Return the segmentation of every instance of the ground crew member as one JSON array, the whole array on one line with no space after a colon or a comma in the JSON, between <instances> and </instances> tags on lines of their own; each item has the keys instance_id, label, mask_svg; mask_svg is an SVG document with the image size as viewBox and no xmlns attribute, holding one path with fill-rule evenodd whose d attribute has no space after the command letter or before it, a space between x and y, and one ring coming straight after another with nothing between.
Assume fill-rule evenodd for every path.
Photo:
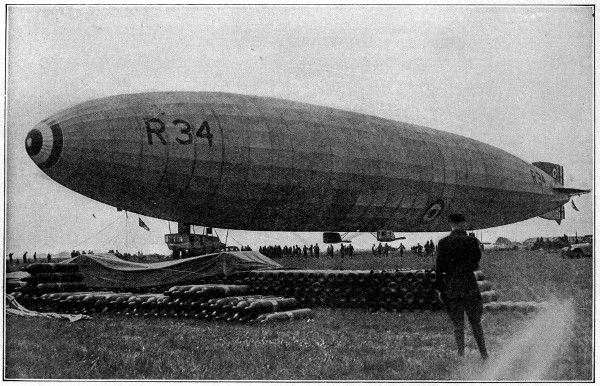
<instances>
[{"instance_id":1,"label":"ground crew member","mask_svg":"<svg viewBox=\"0 0 600 386\"><path fill-rule=\"evenodd\" d=\"M27 253L26 251L23 255L23 263L25 264L27 261Z\"/></svg>"},{"instance_id":2,"label":"ground crew member","mask_svg":"<svg viewBox=\"0 0 600 386\"><path fill-rule=\"evenodd\" d=\"M474 237L468 236L465 230L466 226L465 217L461 214L451 214L449 218L451 229L450 235L440 240L438 244L438 253L436 261L436 288L439 292L446 309L454 326L454 333L459 355L463 357L465 343L464 328L464 314L466 313L469 321L482 358L487 359L488 355L486 348L481 321L483 306L474 271L478 269L481 256L481 251L479 247L479 241Z\"/></svg>"}]
</instances>

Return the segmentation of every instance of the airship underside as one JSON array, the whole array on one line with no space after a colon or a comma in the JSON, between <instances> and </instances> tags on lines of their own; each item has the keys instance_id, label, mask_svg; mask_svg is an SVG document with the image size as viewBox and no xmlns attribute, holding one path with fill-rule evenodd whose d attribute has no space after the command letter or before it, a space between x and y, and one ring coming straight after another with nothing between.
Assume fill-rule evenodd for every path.
<instances>
[{"instance_id":1,"label":"airship underside","mask_svg":"<svg viewBox=\"0 0 600 386\"><path fill-rule=\"evenodd\" d=\"M222 93L196 92L158 92L115 96L89 101L60 112L39 123L26 137L26 148L33 161L51 178L70 189L107 204L143 215L174 221L230 229L296 231L352 231L373 232L380 229L406 232L447 230L446 214L465 213L473 230L516 222L544 214L562 206L572 194L586 192L566 189L548 168L541 169L497 148L472 139L424 127L336 109L278 99Z\"/></svg>"}]
</instances>

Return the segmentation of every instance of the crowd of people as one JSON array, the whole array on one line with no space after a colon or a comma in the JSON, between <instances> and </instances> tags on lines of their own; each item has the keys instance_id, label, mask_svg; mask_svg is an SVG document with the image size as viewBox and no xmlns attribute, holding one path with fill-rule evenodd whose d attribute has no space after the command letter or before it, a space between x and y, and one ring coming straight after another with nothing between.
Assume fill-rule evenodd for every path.
<instances>
[{"instance_id":1,"label":"crowd of people","mask_svg":"<svg viewBox=\"0 0 600 386\"><path fill-rule=\"evenodd\" d=\"M8 264L26 264L31 263L38 262L38 257L37 252L32 253L34 254L28 256L29 251L25 251L20 259L14 256L12 252L8 254ZM71 257L75 257L84 254L93 254L93 251L90 250L86 252L85 250L79 251L73 250L70 254ZM46 262L52 262L52 256L49 252L46 256ZM40 260L44 258L40 257Z\"/></svg>"},{"instance_id":2,"label":"crowd of people","mask_svg":"<svg viewBox=\"0 0 600 386\"><path fill-rule=\"evenodd\" d=\"M85 250L79 251L73 250L70 255L72 256L70 257L76 257L80 255L85 255L86 253L86 251ZM92 250L88 250L87 254L93 254L94 252Z\"/></svg>"},{"instance_id":3,"label":"crowd of people","mask_svg":"<svg viewBox=\"0 0 600 386\"><path fill-rule=\"evenodd\" d=\"M433 241L434 240L430 240L426 242L424 246L423 246L419 243L411 248L414 252L416 252L418 257L422 257L423 256L423 252L425 252L425 256L430 256L435 254L437 248Z\"/></svg>"},{"instance_id":4,"label":"crowd of people","mask_svg":"<svg viewBox=\"0 0 600 386\"><path fill-rule=\"evenodd\" d=\"M385 256L383 257L388 257L390 251L398 251L401 258L402 257L406 248L402 243L396 248L393 247L386 243L385 244L379 243L379 245L373 244L371 249L373 256L378 257ZM435 254L436 250L436 246L432 240L428 240L424 245L418 244L409 248L419 257L423 257L423 253L425 253L425 256L430 256Z\"/></svg>"},{"instance_id":5,"label":"crowd of people","mask_svg":"<svg viewBox=\"0 0 600 386\"><path fill-rule=\"evenodd\" d=\"M382 245L382 243L378 243L380 244L376 247L377 246L373 243L371 250L373 255L379 257L383 255L383 256L388 257L389 253L392 248L389 244ZM398 249L402 255L405 248L404 247L402 243Z\"/></svg>"},{"instance_id":6,"label":"crowd of people","mask_svg":"<svg viewBox=\"0 0 600 386\"><path fill-rule=\"evenodd\" d=\"M37 252L34 252L30 259L27 255L28 255L28 251L26 251L22 256L22 264L26 264L30 262L37 262L38 259ZM10 264L19 264L20 262L18 258L19 257L13 257L15 253L9 253L9 257L8 262ZM46 257L47 261L47 262L51 262L51 255L49 252Z\"/></svg>"},{"instance_id":7,"label":"crowd of people","mask_svg":"<svg viewBox=\"0 0 600 386\"><path fill-rule=\"evenodd\" d=\"M259 246L259 252L270 258L274 259L287 257L310 258L319 258L321 255L321 249L318 244L301 246L297 245L289 246L273 245ZM401 258L406 248L401 242L398 248L393 248L387 243L383 244L379 242L379 245L373 244L371 249L374 257L388 257L391 251L398 251ZM333 244L328 245L326 249L326 256L333 257L337 254L343 258L353 256L355 249L351 243L346 244L342 243L339 248L335 248ZM411 248L419 257L423 256L423 251L427 257L432 255L436 252L436 247L432 240L426 242L424 246L419 243ZM35 251L32 256L28 256L28 251L22 255L22 263L25 264L38 261L38 257ZM70 254L71 258L84 254L93 254L93 251L81 251L73 250ZM14 253L9 253L9 264L17 264L21 263L20 259L13 257ZM117 250L109 250L109 253L113 253L120 257L128 257L133 255L127 253L122 254ZM241 251L252 251L252 247L248 246L241 246ZM47 262L51 262L52 257L49 252L46 257ZM142 253L138 251L138 256Z\"/></svg>"},{"instance_id":8,"label":"crowd of people","mask_svg":"<svg viewBox=\"0 0 600 386\"><path fill-rule=\"evenodd\" d=\"M305 258L314 257L318 258L320 255L320 248L318 244L312 245L312 243L309 247L305 245L301 247L297 245L291 246L285 246L275 245L263 246L259 247L259 252L266 256L270 258L297 257L303 257Z\"/></svg>"},{"instance_id":9,"label":"crowd of people","mask_svg":"<svg viewBox=\"0 0 600 386\"><path fill-rule=\"evenodd\" d=\"M319 244L313 245L305 245L301 246L297 245L289 246L271 245L259 247L259 252L270 258L274 259L287 257L310 258L319 258L321 254ZM402 243L395 249L387 243L384 244L380 243L378 245L373 244L371 250L374 257L388 257L391 251L398 251L401 258L406 248ZM352 244L347 244L342 243L338 249L331 244L326 248L326 256L333 257L337 254L343 258L353 256L355 249ZM435 254L437 248L433 240L429 240L424 245L418 244L410 248L418 257L431 256Z\"/></svg>"},{"instance_id":10,"label":"crowd of people","mask_svg":"<svg viewBox=\"0 0 600 386\"><path fill-rule=\"evenodd\" d=\"M271 245L259 247L259 252L270 258L274 259L287 257L310 258L320 258L320 248L318 244L313 245L305 245L301 246L297 245L289 246ZM374 257L388 257L391 251L398 251L401 258L407 248L401 243L398 248L394 248L387 243L383 244L379 242L379 245L373 244L371 250ZM338 249L331 244L326 249L326 256L333 257L337 254L343 258L353 256L355 249L351 243L346 244L342 243ZM430 256L434 254L436 250L436 246L432 240L426 242L424 246L419 243L415 246L411 246L411 250L419 257L426 256Z\"/></svg>"}]
</instances>

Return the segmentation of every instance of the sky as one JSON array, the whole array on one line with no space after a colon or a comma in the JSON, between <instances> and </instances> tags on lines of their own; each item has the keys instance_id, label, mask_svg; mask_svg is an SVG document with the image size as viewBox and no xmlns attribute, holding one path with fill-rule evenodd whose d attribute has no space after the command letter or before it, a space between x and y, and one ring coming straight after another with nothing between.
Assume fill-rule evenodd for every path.
<instances>
[{"instance_id":1,"label":"sky","mask_svg":"<svg viewBox=\"0 0 600 386\"><path fill-rule=\"evenodd\" d=\"M9 6L7 21L7 93L5 131L5 252L20 255L25 251L42 253L78 250L167 253L163 235L175 230L177 224L142 216L150 231L139 228L136 214L122 212L74 192L53 181L34 165L25 152L24 139L34 125L57 111L91 99L118 94L151 91L217 91L274 97L326 106L422 125L476 139L504 150L528 162L543 161L564 165L566 187L594 188L594 94L594 22L592 6L370 6ZM568 204L563 224L537 218L476 233L485 242L493 242L500 236L519 241L530 237L592 234L594 194L574 198L578 212ZM254 232L216 229L217 233L231 245L322 244L321 233ZM444 233L405 233L405 246L443 238ZM368 248L377 241L369 234L350 235L356 248Z\"/></svg>"}]
</instances>

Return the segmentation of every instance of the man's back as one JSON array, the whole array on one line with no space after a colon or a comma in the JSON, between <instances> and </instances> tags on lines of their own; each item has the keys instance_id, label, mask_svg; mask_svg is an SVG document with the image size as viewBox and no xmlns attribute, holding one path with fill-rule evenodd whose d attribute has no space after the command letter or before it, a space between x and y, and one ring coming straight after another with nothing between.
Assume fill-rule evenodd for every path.
<instances>
[{"instance_id":1,"label":"man's back","mask_svg":"<svg viewBox=\"0 0 600 386\"><path fill-rule=\"evenodd\" d=\"M441 239L438 245L438 254L436 264L437 284L438 290L445 293L445 295L453 298L460 297L475 297L480 296L475 276L473 272L478 269L481 252L479 245L479 241L474 237L468 236L466 232L462 230L453 230L450 235ZM445 274L444 278L441 274Z\"/></svg>"},{"instance_id":2,"label":"man's back","mask_svg":"<svg viewBox=\"0 0 600 386\"><path fill-rule=\"evenodd\" d=\"M481 321L483 306L474 271L478 269L481 252L479 248L479 242L474 236L468 236L466 232L466 220L463 214L457 213L449 215L449 220L452 230L449 236L442 239L438 244L438 255L436 261L436 287L442 294L442 299L454 326L454 333L457 344L458 354L463 357L465 348L464 329L464 315L465 312L472 327L473 333L483 359L488 358Z\"/></svg>"}]
</instances>

